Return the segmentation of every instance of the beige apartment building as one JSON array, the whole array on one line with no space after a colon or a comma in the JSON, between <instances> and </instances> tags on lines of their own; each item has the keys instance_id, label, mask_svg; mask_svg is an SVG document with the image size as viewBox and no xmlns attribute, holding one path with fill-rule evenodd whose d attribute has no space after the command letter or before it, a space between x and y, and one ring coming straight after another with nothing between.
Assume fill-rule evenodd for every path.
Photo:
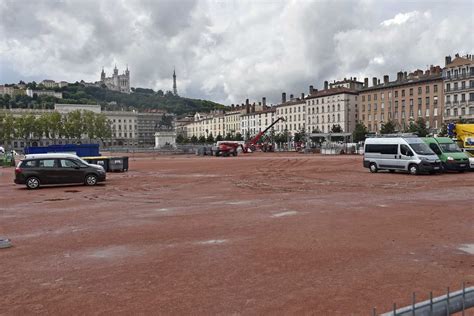
<instances>
[{"instance_id":1,"label":"beige apartment building","mask_svg":"<svg viewBox=\"0 0 474 316\"><path fill-rule=\"evenodd\" d=\"M385 75L382 83L379 78L374 77L372 81L372 86L369 86L367 77L364 81L364 86L359 92L360 103L359 107L360 119L367 127L370 132L379 132L382 124L391 120L395 123L399 131L405 131L409 126L410 122L414 122L420 117L425 119L427 127L434 132L438 131L441 127L443 119L444 100L442 72L440 66L432 66L427 71L417 70L407 75L407 72L398 72L396 80L390 81L388 75Z\"/></svg>"},{"instance_id":2,"label":"beige apartment building","mask_svg":"<svg viewBox=\"0 0 474 316\"><path fill-rule=\"evenodd\" d=\"M349 80L345 79L328 86L327 80L324 84L324 90L320 91L314 89L310 86L310 95L306 96L307 114L307 133L318 132L327 133L331 132L333 127L339 125L344 133L351 133L354 129L358 118L358 93L357 89L362 87L362 83L358 82L355 78Z\"/></svg>"},{"instance_id":3,"label":"beige apartment building","mask_svg":"<svg viewBox=\"0 0 474 316\"><path fill-rule=\"evenodd\" d=\"M445 67L443 70L444 90L445 98L445 105L444 122L453 122L458 120L461 118L469 121L470 122L474 122L474 55L468 55L461 57L457 54L452 61L451 56L446 56L445 63Z\"/></svg>"},{"instance_id":4,"label":"beige apartment building","mask_svg":"<svg viewBox=\"0 0 474 316\"><path fill-rule=\"evenodd\" d=\"M279 121L275 126L275 133L284 133L286 130L291 136L302 131L302 130L306 130L306 103L304 99L304 94L302 94L301 98L296 98L292 95L290 95L290 99L287 102L286 97L286 93L282 93L282 103L276 106L276 114L275 118L283 117L285 121Z\"/></svg>"}]
</instances>

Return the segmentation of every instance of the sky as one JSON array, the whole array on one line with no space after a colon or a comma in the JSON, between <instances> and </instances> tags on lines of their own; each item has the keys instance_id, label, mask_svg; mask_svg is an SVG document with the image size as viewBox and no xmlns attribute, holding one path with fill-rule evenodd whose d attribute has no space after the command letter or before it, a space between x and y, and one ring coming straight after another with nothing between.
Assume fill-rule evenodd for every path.
<instances>
[{"instance_id":1,"label":"sky","mask_svg":"<svg viewBox=\"0 0 474 316\"><path fill-rule=\"evenodd\" d=\"M247 98L256 103L266 96L268 103L279 103L282 91L299 97L303 92L307 95L309 84L321 89L325 80L332 81L356 76L362 82L364 77L380 77L388 73L392 81L398 71L411 71L433 65L444 66L444 57L448 55L474 53L474 0L443 1L325 0L311 1L297 0L50 0L1 0L0 5L0 83L16 83L21 80L38 82L44 79L94 82L98 80L103 66L108 77L116 64L120 73L129 65L132 87L172 90L172 72L176 68L178 92L181 96L210 100L226 104L243 103Z\"/></svg>"}]
</instances>

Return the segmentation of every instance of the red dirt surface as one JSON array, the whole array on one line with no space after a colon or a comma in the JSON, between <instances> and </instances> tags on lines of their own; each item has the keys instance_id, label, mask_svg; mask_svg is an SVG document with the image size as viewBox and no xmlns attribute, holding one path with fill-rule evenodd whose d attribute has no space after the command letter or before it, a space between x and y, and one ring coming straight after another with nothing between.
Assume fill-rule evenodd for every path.
<instances>
[{"instance_id":1,"label":"red dirt surface","mask_svg":"<svg viewBox=\"0 0 474 316\"><path fill-rule=\"evenodd\" d=\"M13 168L0 169L0 235L11 239L14 247L0 250L0 314L138 314L279 314L368 315L375 306L379 312L391 310L393 301L399 306L410 305L413 290L422 301L433 291L435 296L444 294L448 286L453 290L459 290L463 281L470 287L474 282L474 255L460 249L464 245L474 245L474 173L415 176L385 173L370 174L362 165L362 157L256 153L232 158L184 156L131 157L129 172L108 174L107 184L94 187L74 186L42 188L34 191L13 184Z\"/></svg>"}]
</instances>

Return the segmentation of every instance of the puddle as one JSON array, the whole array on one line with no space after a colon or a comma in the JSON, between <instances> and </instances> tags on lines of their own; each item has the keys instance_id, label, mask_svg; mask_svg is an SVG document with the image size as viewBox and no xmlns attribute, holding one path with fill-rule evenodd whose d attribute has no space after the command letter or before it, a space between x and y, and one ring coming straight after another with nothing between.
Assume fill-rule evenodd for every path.
<instances>
[{"instance_id":1,"label":"puddle","mask_svg":"<svg viewBox=\"0 0 474 316\"><path fill-rule=\"evenodd\" d=\"M294 211L287 211L285 212L277 213L272 215L272 217L277 217L292 216L298 214L298 212Z\"/></svg>"},{"instance_id":2,"label":"puddle","mask_svg":"<svg viewBox=\"0 0 474 316\"><path fill-rule=\"evenodd\" d=\"M210 240L198 242L198 244L221 244L227 242L227 240L225 239L219 239L215 240Z\"/></svg>"},{"instance_id":3,"label":"puddle","mask_svg":"<svg viewBox=\"0 0 474 316\"><path fill-rule=\"evenodd\" d=\"M464 252L469 254L474 255L474 244L465 244L461 245L462 246L458 248L458 249Z\"/></svg>"}]
</instances>

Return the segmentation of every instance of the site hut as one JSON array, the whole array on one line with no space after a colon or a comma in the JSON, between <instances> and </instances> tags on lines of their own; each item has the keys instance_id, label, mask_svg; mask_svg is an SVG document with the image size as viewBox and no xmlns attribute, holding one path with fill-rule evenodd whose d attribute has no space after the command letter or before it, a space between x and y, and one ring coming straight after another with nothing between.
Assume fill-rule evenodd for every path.
<instances>
[{"instance_id":1,"label":"site hut","mask_svg":"<svg viewBox=\"0 0 474 316\"><path fill-rule=\"evenodd\" d=\"M415 122L420 117L425 119L427 127L431 129L433 132L437 132L441 126L442 120L444 94L441 68L438 66L431 66L427 71L417 70L407 75L407 72L398 72L396 80L390 81L388 75L385 75L382 83L376 76L372 80L372 86L369 86L369 78L364 78L364 88L359 92L361 105L360 107L361 119L367 127L369 132L373 132L377 133L385 122L392 121L396 124L399 131L405 131L411 122Z\"/></svg>"},{"instance_id":2,"label":"site hut","mask_svg":"<svg viewBox=\"0 0 474 316\"><path fill-rule=\"evenodd\" d=\"M317 131L323 133L330 133L335 125L339 125L343 133L352 133L359 118L358 109L359 94L358 90L362 87L362 83L358 82L356 78L351 78L336 82L331 86L325 81L323 90L319 91L310 86L310 94L306 97L307 113L307 132L310 133Z\"/></svg>"},{"instance_id":3,"label":"site hut","mask_svg":"<svg viewBox=\"0 0 474 316\"><path fill-rule=\"evenodd\" d=\"M452 122L457 120L461 117L469 122L474 122L474 55L467 55L461 58L457 53L452 61L451 56L446 56L445 61L445 67L443 70L443 76L445 100L445 105L444 122Z\"/></svg>"},{"instance_id":4,"label":"site hut","mask_svg":"<svg viewBox=\"0 0 474 316\"><path fill-rule=\"evenodd\" d=\"M306 103L304 99L304 95L302 93L302 98L296 98L292 95L290 95L290 99L287 101L286 97L286 93L282 93L282 97L281 104L276 106L276 117L283 117L285 121L280 121L276 124L275 129L275 133L283 133L288 132L291 137L303 130L306 130L305 126L306 122Z\"/></svg>"}]
</instances>

